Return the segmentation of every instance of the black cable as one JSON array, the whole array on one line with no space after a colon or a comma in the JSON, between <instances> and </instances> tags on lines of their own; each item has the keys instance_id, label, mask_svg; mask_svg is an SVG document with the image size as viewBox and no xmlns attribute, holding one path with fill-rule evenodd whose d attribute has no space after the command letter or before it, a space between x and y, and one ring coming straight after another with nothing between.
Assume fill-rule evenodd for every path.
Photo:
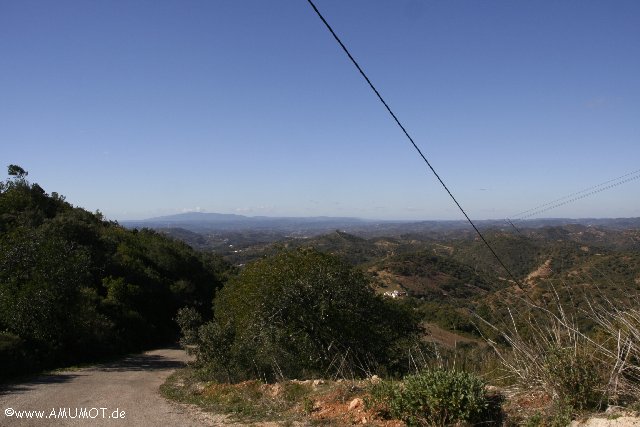
<instances>
[{"instance_id":1,"label":"black cable","mask_svg":"<svg viewBox=\"0 0 640 427\"><path fill-rule=\"evenodd\" d=\"M346 47L323 16L315 5L312 0L307 0L316 13L346 54L381 102L424 161L453 201L484 243L503 268L516 283L520 283L503 262L464 210L446 185L404 127L386 102L375 87Z\"/></svg>"},{"instance_id":2,"label":"black cable","mask_svg":"<svg viewBox=\"0 0 640 427\"><path fill-rule=\"evenodd\" d=\"M509 218L506 218L506 222L514 228L517 233L521 234L520 230L519 230Z\"/></svg>"},{"instance_id":3,"label":"black cable","mask_svg":"<svg viewBox=\"0 0 640 427\"><path fill-rule=\"evenodd\" d=\"M640 178L639 170L589 188L566 196L544 204L534 208L524 211L512 218L517 222L521 222L531 217L582 199L601 192L618 186L635 180ZM521 214L527 213L527 215L523 215ZM630 178L622 179L626 177ZM609 183L613 184L605 185Z\"/></svg>"}]
</instances>

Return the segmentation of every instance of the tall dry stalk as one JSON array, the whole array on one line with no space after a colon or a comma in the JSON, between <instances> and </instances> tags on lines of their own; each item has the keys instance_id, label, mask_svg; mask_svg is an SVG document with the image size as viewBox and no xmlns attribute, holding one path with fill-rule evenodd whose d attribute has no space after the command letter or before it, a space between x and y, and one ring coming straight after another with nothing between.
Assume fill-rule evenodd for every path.
<instances>
[{"instance_id":1,"label":"tall dry stalk","mask_svg":"<svg viewBox=\"0 0 640 427\"><path fill-rule=\"evenodd\" d=\"M504 338L508 346L502 346L487 338L488 344L492 347L505 368L515 379L517 388L543 389L551 392L553 398L569 403L578 409L595 409L609 403L627 403L640 400L640 309L630 303L619 305L605 299L605 304L587 304L588 309L578 313L597 325L596 332L588 334L578 327L575 318L567 314L554 288L555 298L554 310L528 300L523 300L528 310L514 315L509 308L509 319L499 327L481 318L479 319Z\"/></svg>"}]
</instances>

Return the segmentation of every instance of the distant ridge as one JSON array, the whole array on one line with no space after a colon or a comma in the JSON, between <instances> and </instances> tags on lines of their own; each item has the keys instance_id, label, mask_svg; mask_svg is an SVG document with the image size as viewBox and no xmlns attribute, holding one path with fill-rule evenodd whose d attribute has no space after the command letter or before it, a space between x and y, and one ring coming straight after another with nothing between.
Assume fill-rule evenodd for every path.
<instances>
[{"instance_id":1,"label":"distant ridge","mask_svg":"<svg viewBox=\"0 0 640 427\"><path fill-rule=\"evenodd\" d=\"M280 217L258 216L248 216L236 214L213 213L203 212L188 212L139 220L122 221L122 223L139 223L162 222L191 222L195 221L204 222L233 222L237 221L241 222L245 221L250 222L278 222L287 221L308 223L309 222L328 221L351 222L365 223L374 222L409 222L407 221L391 221L369 220L352 217L339 217L321 216L299 217Z\"/></svg>"},{"instance_id":2,"label":"distant ridge","mask_svg":"<svg viewBox=\"0 0 640 427\"><path fill-rule=\"evenodd\" d=\"M375 221L349 217L329 217L325 216L309 217L276 217L258 216L252 217L243 215L199 212L184 213L141 220L127 221L120 221L123 226L131 228L163 228L180 227L193 232L202 232L218 230L228 231L251 230L275 230L283 232L320 232L337 229L356 227L385 222L387 221Z\"/></svg>"},{"instance_id":3,"label":"distant ridge","mask_svg":"<svg viewBox=\"0 0 640 427\"><path fill-rule=\"evenodd\" d=\"M184 222L195 221L239 221L249 219L249 217L243 215L218 213L196 212L188 212L152 218L136 221L126 221L129 222L150 222L159 221L163 222L168 221Z\"/></svg>"},{"instance_id":4,"label":"distant ridge","mask_svg":"<svg viewBox=\"0 0 640 427\"><path fill-rule=\"evenodd\" d=\"M337 229L351 231L377 230L378 233L386 231L393 232L414 232L451 231L469 228L465 220L376 220L347 217L316 216L312 217L283 217L249 216L234 214L199 212L187 212L183 213L140 220L120 221L123 226L131 228L148 228L161 229L178 227L194 232L263 230L300 234L316 234ZM640 218L545 218L514 222L517 228L540 228L554 226L581 225L617 229L640 228ZM513 230L512 226L505 220L479 220L475 223L482 228L506 228Z\"/></svg>"}]
</instances>

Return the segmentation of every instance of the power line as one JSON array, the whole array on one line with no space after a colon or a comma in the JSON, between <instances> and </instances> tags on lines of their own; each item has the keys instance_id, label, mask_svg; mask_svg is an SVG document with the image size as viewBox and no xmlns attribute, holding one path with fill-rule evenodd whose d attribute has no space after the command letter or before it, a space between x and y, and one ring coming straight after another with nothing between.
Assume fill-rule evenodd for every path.
<instances>
[{"instance_id":1,"label":"power line","mask_svg":"<svg viewBox=\"0 0 640 427\"><path fill-rule=\"evenodd\" d=\"M442 186L469 223L502 267L515 282L519 285L519 282L514 275L500 258L467 214L426 157L422 152L413 139L386 102L344 44L320 12L312 0L307 0L318 16L365 80L389 113L399 127Z\"/></svg>"},{"instance_id":2,"label":"power line","mask_svg":"<svg viewBox=\"0 0 640 427\"><path fill-rule=\"evenodd\" d=\"M508 218L506 218L506 222L512 227L514 228L517 233L521 234L520 230L516 227L514 223Z\"/></svg>"},{"instance_id":3,"label":"power line","mask_svg":"<svg viewBox=\"0 0 640 427\"><path fill-rule=\"evenodd\" d=\"M516 222L521 222L531 217L585 198L604 191L632 181L640 178L640 170L638 170L619 177L581 191L575 192L563 197L528 210L522 212L515 217L517 218L512 217Z\"/></svg>"},{"instance_id":4,"label":"power line","mask_svg":"<svg viewBox=\"0 0 640 427\"><path fill-rule=\"evenodd\" d=\"M591 187L569 194L565 196L513 215L511 218L520 221L530 217L567 204L617 186L634 180L640 178L640 169L634 171Z\"/></svg>"}]
</instances>

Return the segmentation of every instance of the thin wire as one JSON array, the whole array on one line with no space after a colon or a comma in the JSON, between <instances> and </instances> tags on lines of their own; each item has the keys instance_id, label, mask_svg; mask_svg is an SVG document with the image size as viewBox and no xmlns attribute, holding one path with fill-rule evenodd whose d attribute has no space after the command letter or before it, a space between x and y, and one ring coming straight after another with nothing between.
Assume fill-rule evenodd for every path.
<instances>
[{"instance_id":1,"label":"thin wire","mask_svg":"<svg viewBox=\"0 0 640 427\"><path fill-rule=\"evenodd\" d=\"M318 16L338 43L354 65L389 113L426 164L472 227L502 267L518 285L519 282L513 274L500 258L470 218L449 189L410 135L370 80L344 44L323 16L315 5L312 0L307 0Z\"/></svg>"},{"instance_id":2,"label":"thin wire","mask_svg":"<svg viewBox=\"0 0 640 427\"><path fill-rule=\"evenodd\" d=\"M640 169L634 171L591 187L569 194L565 196L524 211L518 213L512 216L513 219L523 218L527 218L538 213L541 213L554 208L580 199L616 186L639 178L640 176L633 177L618 183L610 185L602 189L594 191L591 191L599 188L611 183L622 180L624 178L640 173ZM572 198L571 200L561 204L556 204L568 198ZM571 197L586 193L588 193L582 196L574 198ZM554 205L548 209L542 209L552 205ZM531 215L523 215L533 212Z\"/></svg>"},{"instance_id":3,"label":"thin wire","mask_svg":"<svg viewBox=\"0 0 640 427\"><path fill-rule=\"evenodd\" d=\"M506 222L514 228L517 233L521 234L520 230L519 230L509 218L506 218Z\"/></svg>"},{"instance_id":4,"label":"thin wire","mask_svg":"<svg viewBox=\"0 0 640 427\"><path fill-rule=\"evenodd\" d=\"M634 174L632 173L604 183L597 186L592 187L589 189L574 193L572 195L580 195L567 200L564 200L571 196L570 195L556 200L540 206L543 209L534 208L524 212L529 212L529 213L518 218L512 218L517 222L521 222L531 217L565 205L604 191L632 181L640 178L640 174L628 178L623 180L618 179ZM605 184L613 181L615 183L601 187ZM587 190L595 189L591 191Z\"/></svg>"}]
</instances>

